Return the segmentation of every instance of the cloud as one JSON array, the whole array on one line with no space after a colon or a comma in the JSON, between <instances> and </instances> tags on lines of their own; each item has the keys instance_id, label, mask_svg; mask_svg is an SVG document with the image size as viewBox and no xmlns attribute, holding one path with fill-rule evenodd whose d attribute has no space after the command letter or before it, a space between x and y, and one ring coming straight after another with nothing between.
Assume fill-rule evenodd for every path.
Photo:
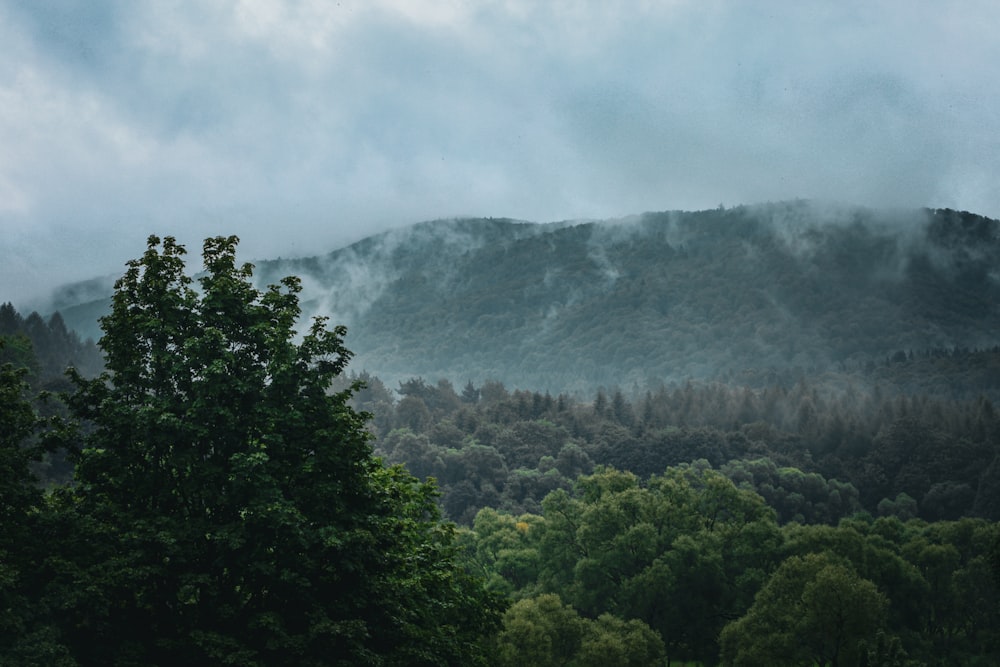
<instances>
[{"instance_id":1,"label":"cloud","mask_svg":"<svg viewBox=\"0 0 1000 667\"><path fill-rule=\"evenodd\" d=\"M196 251L205 235L237 233L247 258L316 254L382 229L427 219L460 215L507 216L538 221L621 216L646 210L690 209L804 197L893 206L948 206L1000 217L1000 104L1000 39L990 31L1000 17L992 3L838 3L834 5L704 2L592 3L215 0L211 2L0 0L0 146L0 300L22 301L62 281L114 272L142 250L147 233L174 234Z\"/></svg>"}]
</instances>

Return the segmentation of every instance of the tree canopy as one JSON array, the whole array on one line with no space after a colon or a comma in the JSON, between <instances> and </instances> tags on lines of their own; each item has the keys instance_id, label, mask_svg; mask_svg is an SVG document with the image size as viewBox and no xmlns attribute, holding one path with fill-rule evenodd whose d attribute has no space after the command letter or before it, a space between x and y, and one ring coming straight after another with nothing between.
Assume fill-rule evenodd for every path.
<instances>
[{"instance_id":1,"label":"tree canopy","mask_svg":"<svg viewBox=\"0 0 1000 667\"><path fill-rule=\"evenodd\" d=\"M351 356L342 341L346 330L317 317L302 336L294 329L300 316L298 279L286 278L262 293L251 285L253 266L236 264L237 237L207 239L204 246L204 273L197 288L185 271L184 248L172 238L150 237L147 250L116 284L111 313L102 319L107 370L94 380L73 374L76 389L68 403L81 424L76 452L76 484L56 495L57 510L76 531L65 536L70 566L53 566L53 578L76 591L63 622L63 640L80 664L398 665L478 663L482 658L478 639L500 619L497 602L455 564L452 527L439 521L434 489L398 467L387 468L372 453L364 418L347 404L352 392L328 390ZM89 548L68 546L74 539L91 541Z\"/></svg>"}]
</instances>

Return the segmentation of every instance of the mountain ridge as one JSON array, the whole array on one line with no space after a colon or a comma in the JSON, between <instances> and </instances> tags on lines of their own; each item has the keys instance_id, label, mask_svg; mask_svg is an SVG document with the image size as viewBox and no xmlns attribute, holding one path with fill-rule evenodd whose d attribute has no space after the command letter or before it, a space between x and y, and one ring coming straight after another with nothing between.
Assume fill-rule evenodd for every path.
<instances>
[{"instance_id":1,"label":"mountain ridge","mask_svg":"<svg viewBox=\"0 0 1000 667\"><path fill-rule=\"evenodd\" d=\"M799 200L693 212L665 211L601 221L571 221L543 224L490 218L429 221L375 235L321 256L256 261L255 279L261 287L289 274L301 277L303 314L323 315L348 326L347 346L356 353L351 367L393 381L418 376L480 382L489 378L528 389L583 391L599 386L644 386L689 378L706 379L753 369L825 368L862 363L900 350L994 346L1000 314L1000 223L982 216L946 209L882 210ZM63 310L67 325L79 331L100 307L98 301Z\"/></svg>"}]
</instances>

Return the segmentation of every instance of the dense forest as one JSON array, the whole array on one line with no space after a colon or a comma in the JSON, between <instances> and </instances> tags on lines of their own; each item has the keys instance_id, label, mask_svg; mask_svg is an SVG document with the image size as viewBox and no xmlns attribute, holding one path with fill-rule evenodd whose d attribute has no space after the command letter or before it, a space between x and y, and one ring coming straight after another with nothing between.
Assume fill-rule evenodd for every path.
<instances>
[{"instance_id":1,"label":"dense forest","mask_svg":"<svg viewBox=\"0 0 1000 667\"><path fill-rule=\"evenodd\" d=\"M449 381L408 380L392 393L377 378L361 376L366 386L354 398L359 408L372 412L377 453L439 483L444 514L467 528L463 535L469 557L493 588L518 601L504 621L543 627L553 645L560 642L558 624L610 616L619 622L640 620L660 636L667 657L710 664L846 664L991 664L997 661L1000 637L982 629L1000 621L998 454L1000 437L992 400L1000 350L898 353L856 374L833 374L757 387L688 382L628 398L619 390L598 392L592 401L503 388L497 381L456 391ZM545 664L527 628L500 635L511 640L509 664ZM578 641L552 664L574 664L582 645ZM980 395L970 396L969 373L981 377ZM859 599L836 597L860 587Z\"/></svg>"},{"instance_id":2,"label":"dense forest","mask_svg":"<svg viewBox=\"0 0 1000 667\"><path fill-rule=\"evenodd\" d=\"M555 488L569 489L577 476L602 465L630 471L644 479L670 466L700 460L755 489L775 508L783 521L834 523L857 512L932 520L975 516L1000 520L999 422L991 397L997 393L1000 348L986 351L927 352L926 356L894 356L865 372L828 374L758 387L689 382L627 396L620 390L598 391L592 400L505 388L501 383L467 384L460 392L446 379L431 385L419 378L404 381L391 393L377 377L351 375L366 385L353 399L357 408L371 413L377 452L391 462L403 462L419 477L434 477L442 489L442 506L451 519L467 525L481 507L500 507L515 513L537 510L544 495ZM970 377L981 377L980 393L970 392Z\"/></svg>"},{"instance_id":3,"label":"dense forest","mask_svg":"<svg viewBox=\"0 0 1000 667\"><path fill-rule=\"evenodd\" d=\"M194 282L173 239L153 239L145 256L130 263L106 312L100 349L66 329L62 315L22 317L9 303L1 307L0 493L5 537L0 542L0 663L19 665L285 664L696 665L995 665L1000 660L1000 350L988 327L994 317L996 222L962 213L936 211L906 245L875 233L871 218L798 232L792 204L786 229L741 209L623 222L620 226L490 224L474 252L476 225L429 226L443 249L464 247L470 262L493 252L525 262L517 247L543 242L562 256L553 234L575 236L591 260L600 246L607 280L574 311L603 347L615 326L624 352L587 351L602 360L583 383L576 369L531 389L476 366L455 374L378 375L350 358L348 330L302 316L318 310L307 281L274 277L288 260L264 267L269 289L250 265L236 266L234 238L206 241L204 270ZM773 286L771 306L747 309L719 283L717 305L686 303L697 359L677 374L658 371L677 351L650 358L648 374L604 378L599 369L628 359L631 331L647 336L642 304L665 295L680 257L714 257L743 237L742 257L759 251L763 238L798 256L793 285ZM655 230L676 250L663 282L650 288L649 273L625 274L620 259L664 250L649 240ZM710 373L693 372L750 328L750 321L769 346L754 342L760 364L740 349ZM369 241L350 250L421 267L425 255L413 247ZM615 293L637 279L649 290L609 314L597 293ZM836 288L806 299L818 261ZM778 304L789 317L765 335L757 318ZM424 327L418 300L395 328ZM442 319L442 355L463 323ZM387 284L369 294L375 302L404 294ZM449 304L430 300L426 316L444 317ZM488 306L504 318L520 307L507 301ZM441 276L405 289L415 300ZM716 247L697 228L718 223ZM533 350L519 369L540 363ZM797 344L805 321L813 334ZM550 320L565 335L568 319Z\"/></svg>"}]
</instances>

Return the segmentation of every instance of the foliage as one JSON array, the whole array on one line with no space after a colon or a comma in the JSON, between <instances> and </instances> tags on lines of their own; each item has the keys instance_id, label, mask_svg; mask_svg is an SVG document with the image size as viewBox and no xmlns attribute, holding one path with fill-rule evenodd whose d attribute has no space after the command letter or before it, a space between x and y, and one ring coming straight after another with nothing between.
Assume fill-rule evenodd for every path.
<instances>
[{"instance_id":1,"label":"foliage","mask_svg":"<svg viewBox=\"0 0 1000 667\"><path fill-rule=\"evenodd\" d=\"M602 614L595 621L582 617L570 606L563 604L558 595L544 594L539 596L518 601L504 615L503 626L498 636L496 666L501 667L537 666L600 667L641 667L663 663L665 656L663 644L658 635L639 620L624 621L609 614Z\"/></svg>"},{"instance_id":2,"label":"foliage","mask_svg":"<svg viewBox=\"0 0 1000 667\"><path fill-rule=\"evenodd\" d=\"M887 601L872 582L861 578L850 568L825 555L811 554L802 558L794 556L782 563L758 594L747 614L724 629L721 635L723 663L727 665L767 665L794 667L805 664L860 665L868 643L875 639L876 632L884 626Z\"/></svg>"},{"instance_id":3,"label":"foliage","mask_svg":"<svg viewBox=\"0 0 1000 667\"><path fill-rule=\"evenodd\" d=\"M118 280L111 313L102 320L107 371L92 381L74 373L75 392L69 399L72 410L87 423L76 462L76 485L60 494L60 513L96 545L70 555L76 596L65 625L67 643L82 664L470 664L479 659L478 641L496 619L496 603L454 564L453 530L438 522L433 486L420 483L401 468L385 468L372 455L364 418L349 407L350 391L328 394L328 387L349 361L342 327L329 328L318 318L299 340L294 327L300 312L298 279L289 278L261 293L251 285L252 266L235 264L236 237L208 239L204 247L205 273L196 292L185 272L184 249L171 238L150 237L148 251Z\"/></svg>"},{"instance_id":4,"label":"foliage","mask_svg":"<svg viewBox=\"0 0 1000 667\"><path fill-rule=\"evenodd\" d=\"M824 479L819 473L806 473L794 467L779 467L770 459L764 458L747 461L734 460L723 466L720 470L737 483L760 493L769 506L775 509L781 522L796 521L800 523L835 523L842 517L851 515L861 510L858 491L852 484Z\"/></svg>"},{"instance_id":5,"label":"foliage","mask_svg":"<svg viewBox=\"0 0 1000 667\"><path fill-rule=\"evenodd\" d=\"M6 351L0 352L0 362L10 362L16 367L28 367L34 382L51 382L61 378L67 367L75 367L83 374L89 376L97 374L103 366L103 359L93 340L81 340L78 334L68 328L61 314L57 311L45 319L36 311L23 318L10 302L0 305L0 339L6 339L8 343Z\"/></svg>"},{"instance_id":6,"label":"foliage","mask_svg":"<svg viewBox=\"0 0 1000 667\"><path fill-rule=\"evenodd\" d=\"M543 502L544 517L524 516L518 520L490 509L480 511L466 541L468 563L489 577L494 587L516 597L535 595L538 590L557 594L588 619L608 614L619 619L636 619L656 631L672 658L694 659L713 654L720 619L746 606L760 582L756 580L767 570L779 537L772 515L757 496L735 488L729 480L713 470L699 467L673 469L640 488L637 477L607 468L579 479L572 495L560 490L550 493Z\"/></svg>"},{"instance_id":7,"label":"foliage","mask_svg":"<svg viewBox=\"0 0 1000 667\"><path fill-rule=\"evenodd\" d=\"M465 551L464 560L467 567L486 580L488 587L511 597L522 597L535 593L541 564L539 549L539 540L545 528L543 517L527 514L516 518L489 508L484 508L477 513L472 530L461 531L459 540Z\"/></svg>"},{"instance_id":8,"label":"foliage","mask_svg":"<svg viewBox=\"0 0 1000 667\"><path fill-rule=\"evenodd\" d=\"M46 582L43 570L39 567L50 545L45 543L48 526L45 500L31 469L32 463L40 459L45 451L39 433L45 424L32 407L26 382L27 368L0 363L0 525L3 529L0 533L0 664L69 666L74 664L48 616L43 593Z\"/></svg>"},{"instance_id":9,"label":"foliage","mask_svg":"<svg viewBox=\"0 0 1000 667\"><path fill-rule=\"evenodd\" d=\"M435 477L442 491L442 507L449 518L468 526L478 510L489 505L515 514L540 512L540 500L555 488L569 489L575 478L601 464L632 472L644 479L685 462L703 459L738 483L761 494L778 513L779 522L834 523L863 510L876 515L952 520L971 515L1000 520L1000 483L995 473L1000 463L1000 421L989 397L959 400L936 394L907 394L879 385L866 385L863 376L828 374L796 381L790 388L780 383L759 388L689 382L639 394L630 400L617 390L608 401L599 391L595 400L520 390L510 392L492 382L491 399L435 401L437 416L422 421L419 432L408 428L406 416L417 400L412 394L394 403L381 399L375 421L391 428L379 432L375 450L392 462L405 463L419 478Z\"/></svg>"},{"instance_id":10,"label":"foliage","mask_svg":"<svg viewBox=\"0 0 1000 667\"><path fill-rule=\"evenodd\" d=\"M461 532L465 566L518 602L507 616L518 619L546 595L558 595L559 604L547 601L551 611L532 633L526 627L502 635L514 660L553 644L558 632L579 632L576 614L585 619L639 620L659 636L670 659L712 664L719 655L728 664L828 664L903 665L936 664L933 656L950 655L960 664L994 664L1000 656L1000 577L995 576L1000 526L980 519L930 523L860 515L833 525L791 523L779 529L759 496L737 486L702 462L673 468L644 484L634 475L606 468L579 479L573 492L553 491L543 502L543 515L514 516L488 508L480 511L472 529Z\"/></svg>"}]
</instances>

